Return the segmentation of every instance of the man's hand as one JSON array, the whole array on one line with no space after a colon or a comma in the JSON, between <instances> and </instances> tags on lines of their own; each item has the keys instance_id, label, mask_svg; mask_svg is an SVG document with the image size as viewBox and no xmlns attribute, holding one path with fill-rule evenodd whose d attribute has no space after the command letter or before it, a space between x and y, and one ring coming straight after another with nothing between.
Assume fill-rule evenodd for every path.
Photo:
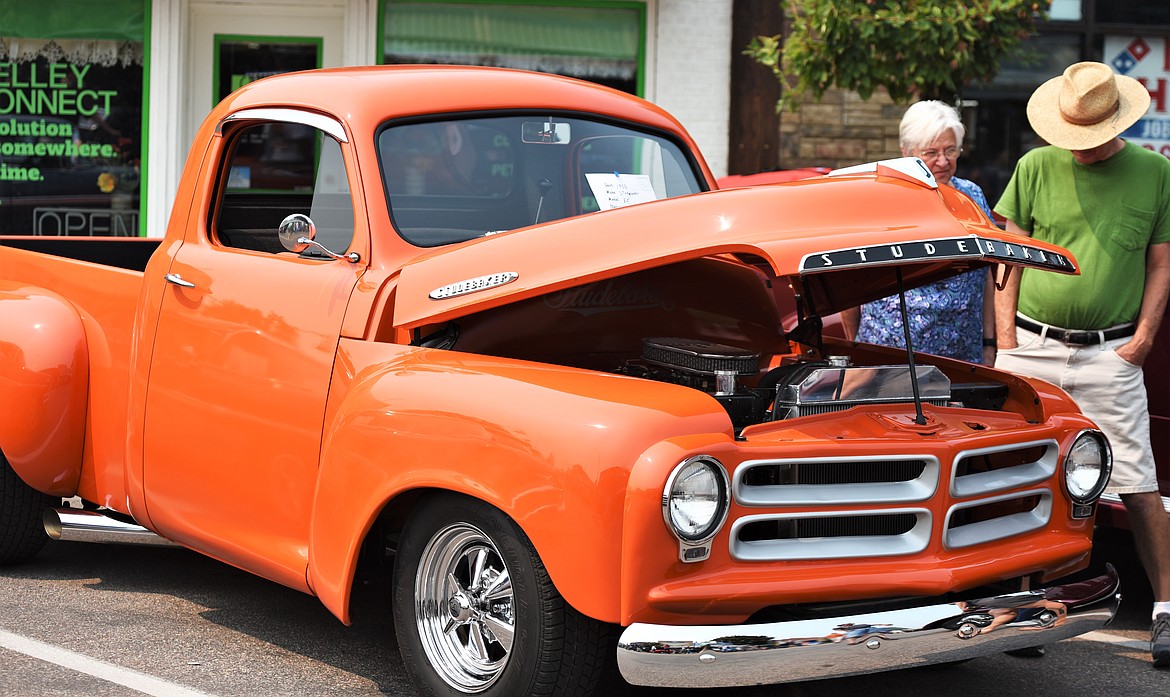
<instances>
[{"instance_id":1,"label":"man's hand","mask_svg":"<svg viewBox=\"0 0 1170 697\"><path fill-rule=\"evenodd\" d=\"M996 293L994 302L996 325L996 334L998 350L1018 348L1015 329L1015 319L1018 303L1019 286L1022 270L1005 267L1003 272L1006 276L1004 288ZM1005 231L1022 236L1031 236L1029 232L1022 229L1013 221L1009 219L1005 221Z\"/></svg>"},{"instance_id":2,"label":"man's hand","mask_svg":"<svg viewBox=\"0 0 1170 697\"><path fill-rule=\"evenodd\" d=\"M1136 323L1135 334L1129 342L1116 348L1115 352L1124 360L1136 366L1142 366L1153 346L1154 340L1166 311L1168 294L1170 296L1170 242L1151 245L1147 250L1146 279L1141 308Z\"/></svg>"},{"instance_id":3,"label":"man's hand","mask_svg":"<svg viewBox=\"0 0 1170 697\"><path fill-rule=\"evenodd\" d=\"M1126 362L1139 367L1143 365L1152 347L1151 343L1143 342L1136 340L1132 340L1115 348L1115 353Z\"/></svg>"}]
</instances>

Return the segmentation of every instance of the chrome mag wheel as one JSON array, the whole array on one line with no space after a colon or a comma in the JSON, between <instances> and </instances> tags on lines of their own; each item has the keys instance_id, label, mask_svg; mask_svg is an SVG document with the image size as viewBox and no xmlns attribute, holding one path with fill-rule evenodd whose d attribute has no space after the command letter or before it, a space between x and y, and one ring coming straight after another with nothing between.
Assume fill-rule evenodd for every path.
<instances>
[{"instance_id":1,"label":"chrome mag wheel","mask_svg":"<svg viewBox=\"0 0 1170 697\"><path fill-rule=\"evenodd\" d=\"M508 569L494 543L483 531L467 523L455 523L438 530L424 546L415 576L415 620L422 648L434 670L448 685L464 693L476 693L490 688L501 676L512 653L516 622L514 593Z\"/></svg>"}]
</instances>

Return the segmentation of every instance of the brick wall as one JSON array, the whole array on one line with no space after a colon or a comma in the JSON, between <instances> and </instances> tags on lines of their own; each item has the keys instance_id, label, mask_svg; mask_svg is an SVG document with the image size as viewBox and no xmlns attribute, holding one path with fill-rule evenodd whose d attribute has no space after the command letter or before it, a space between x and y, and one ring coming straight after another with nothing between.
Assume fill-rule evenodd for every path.
<instances>
[{"instance_id":1,"label":"brick wall","mask_svg":"<svg viewBox=\"0 0 1170 697\"><path fill-rule=\"evenodd\" d=\"M817 166L838 167L901 156L898 141L898 126L907 105L895 105L883 90L876 91L867 102L853 92L834 89L827 92L819 103L807 98L795 112L785 111L779 114L781 168L788 169Z\"/></svg>"}]
</instances>

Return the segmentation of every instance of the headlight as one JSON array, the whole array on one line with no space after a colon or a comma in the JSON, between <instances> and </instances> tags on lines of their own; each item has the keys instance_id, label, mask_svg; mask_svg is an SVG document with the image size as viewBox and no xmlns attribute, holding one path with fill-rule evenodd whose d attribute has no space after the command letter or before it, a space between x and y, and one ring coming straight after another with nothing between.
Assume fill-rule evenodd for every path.
<instances>
[{"instance_id":1,"label":"headlight","mask_svg":"<svg viewBox=\"0 0 1170 697\"><path fill-rule=\"evenodd\" d=\"M684 561L696 561L707 556L710 551L703 548L700 558L695 558L695 553L687 554L687 549L698 546L714 537L726 520L729 507L729 479L723 465L712 457L701 455L686 459L676 467L667 480L663 496L663 513L665 521L672 532L683 544L684 549L679 553Z\"/></svg>"},{"instance_id":2,"label":"headlight","mask_svg":"<svg viewBox=\"0 0 1170 697\"><path fill-rule=\"evenodd\" d=\"M1103 433L1096 431L1085 431L1077 436L1064 461L1064 474L1066 491L1076 504L1090 504L1102 494L1108 482L1112 469L1111 451Z\"/></svg>"}]
</instances>

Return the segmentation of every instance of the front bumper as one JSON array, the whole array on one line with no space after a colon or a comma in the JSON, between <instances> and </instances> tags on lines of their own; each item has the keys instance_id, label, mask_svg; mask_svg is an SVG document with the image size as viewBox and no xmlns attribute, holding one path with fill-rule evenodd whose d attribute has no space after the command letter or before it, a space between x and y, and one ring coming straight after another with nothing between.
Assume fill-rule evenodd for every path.
<instances>
[{"instance_id":1,"label":"front bumper","mask_svg":"<svg viewBox=\"0 0 1170 697\"><path fill-rule=\"evenodd\" d=\"M988 654L1054 642L1098 629L1111 621L1117 611L1119 578L1111 565L1104 574L1085 581L980 599L850 616L749 625L689 626L633 624L624 631L618 645L618 666L625 680L636 685L690 688L727 687L783 683L839 677L962 660Z\"/></svg>"}]
</instances>

